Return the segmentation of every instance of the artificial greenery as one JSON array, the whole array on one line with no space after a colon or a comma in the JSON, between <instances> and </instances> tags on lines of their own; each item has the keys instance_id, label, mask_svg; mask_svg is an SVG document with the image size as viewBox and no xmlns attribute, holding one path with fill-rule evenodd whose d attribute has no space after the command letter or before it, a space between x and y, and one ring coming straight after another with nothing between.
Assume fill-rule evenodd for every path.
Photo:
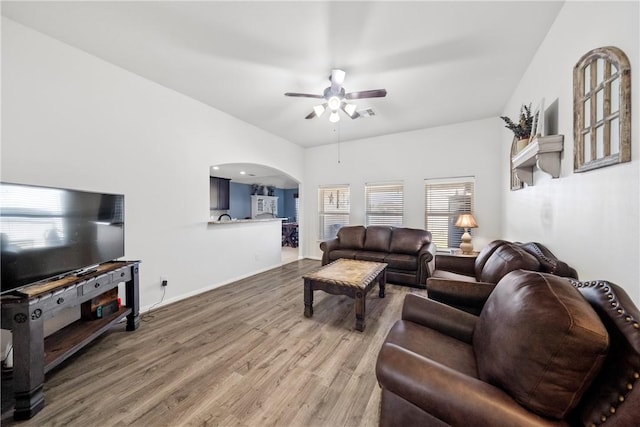
<instances>
[{"instance_id":1,"label":"artificial greenery","mask_svg":"<svg viewBox=\"0 0 640 427\"><path fill-rule=\"evenodd\" d=\"M500 116L501 120L502 118L506 124L505 127L509 129L513 132L517 139L529 138L531 134L534 117L531 113L531 103L529 106L523 105L520 110L519 120L516 124L508 117L504 116Z\"/></svg>"}]
</instances>

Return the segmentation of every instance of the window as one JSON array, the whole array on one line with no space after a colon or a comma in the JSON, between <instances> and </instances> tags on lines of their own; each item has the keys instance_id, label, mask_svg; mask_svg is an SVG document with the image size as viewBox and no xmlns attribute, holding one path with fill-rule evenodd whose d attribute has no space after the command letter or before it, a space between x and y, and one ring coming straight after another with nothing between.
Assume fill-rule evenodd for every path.
<instances>
[{"instance_id":1,"label":"window","mask_svg":"<svg viewBox=\"0 0 640 427\"><path fill-rule=\"evenodd\" d=\"M404 205L403 190L403 183L372 184L367 183L365 187L366 211L365 226L378 225L401 226L403 223L403 209Z\"/></svg>"},{"instance_id":2,"label":"window","mask_svg":"<svg viewBox=\"0 0 640 427\"><path fill-rule=\"evenodd\" d=\"M347 185L336 185L334 186L320 187L318 192L319 196L319 236L320 240L327 240L336 237L338 230L343 226L349 224L350 206L350 187Z\"/></svg>"},{"instance_id":3,"label":"window","mask_svg":"<svg viewBox=\"0 0 640 427\"><path fill-rule=\"evenodd\" d=\"M299 222L299 197L298 193L295 193L294 195L295 207L295 214L294 222L297 223Z\"/></svg>"},{"instance_id":4,"label":"window","mask_svg":"<svg viewBox=\"0 0 640 427\"><path fill-rule=\"evenodd\" d=\"M460 213L467 212L473 213L474 207L474 177L461 177L456 178L425 180L425 228L432 233L432 241L440 248L455 248L459 247L464 230L454 225Z\"/></svg>"}]
</instances>

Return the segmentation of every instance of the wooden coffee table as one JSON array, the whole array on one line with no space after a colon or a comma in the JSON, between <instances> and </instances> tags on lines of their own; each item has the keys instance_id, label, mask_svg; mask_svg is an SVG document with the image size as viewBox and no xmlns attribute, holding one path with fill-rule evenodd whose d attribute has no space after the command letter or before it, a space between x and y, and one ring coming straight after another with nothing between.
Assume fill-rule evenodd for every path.
<instances>
[{"instance_id":1,"label":"wooden coffee table","mask_svg":"<svg viewBox=\"0 0 640 427\"><path fill-rule=\"evenodd\" d=\"M363 331L365 327L365 305L366 295L378 282L379 288L379 298L385 298L386 272L387 264L382 263L345 259L339 259L315 271L304 276L304 300L305 308L304 315L310 318L313 314L313 290L321 290L334 295L345 295L355 299L355 311L356 319L355 328L359 331Z\"/></svg>"}]
</instances>

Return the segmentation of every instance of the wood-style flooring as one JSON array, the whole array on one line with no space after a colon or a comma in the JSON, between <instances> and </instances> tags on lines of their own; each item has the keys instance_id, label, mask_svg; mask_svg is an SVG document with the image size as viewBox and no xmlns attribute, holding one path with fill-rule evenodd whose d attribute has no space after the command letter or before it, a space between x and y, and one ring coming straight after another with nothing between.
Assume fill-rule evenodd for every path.
<instances>
[{"instance_id":1,"label":"wood-style flooring","mask_svg":"<svg viewBox=\"0 0 640 427\"><path fill-rule=\"evenodd\" d=\"M369 292L366 303L366 329L362 333L354 330L355 320L353 300L345 296L333 296L317 290L314 294L314 314L312 318L304 318L302 275L320 266L320 261L304 259L280 267L144 314L139 330L126 333L123 324L117 326L47 375L44 389L46 402L43 410L30 420L17 423L3 413L3 425L20 426L354 426L374 426L378 424L380 391L375 375L375 362L382 342L393 323L400 318L402 302L406 293L424 291L388 284L385 299L380 299L376 291Z\"/></svg>"}]
</instances>

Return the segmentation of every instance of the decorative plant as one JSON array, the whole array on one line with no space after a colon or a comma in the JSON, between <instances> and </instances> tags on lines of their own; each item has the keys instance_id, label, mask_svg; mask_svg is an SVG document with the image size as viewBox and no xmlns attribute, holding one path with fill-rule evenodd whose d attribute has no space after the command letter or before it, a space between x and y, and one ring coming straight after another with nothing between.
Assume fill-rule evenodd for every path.
<instances>
[{"instance_id":1,"label":"decorative plant","mask_svg":"<svg viewBox=\"0 0 640 427\"><path fill-rule=\"evenodd\" d=\"M509 117L504 116L500 116L501 120L502 118L506 124L505 127L509 129L513 132L517 139L529 138L531 134L534 117L531 112L531 103L529 106L523 105L520 110L519 121L516 123L512 121Z\"/></svg>"}]
</instances>

